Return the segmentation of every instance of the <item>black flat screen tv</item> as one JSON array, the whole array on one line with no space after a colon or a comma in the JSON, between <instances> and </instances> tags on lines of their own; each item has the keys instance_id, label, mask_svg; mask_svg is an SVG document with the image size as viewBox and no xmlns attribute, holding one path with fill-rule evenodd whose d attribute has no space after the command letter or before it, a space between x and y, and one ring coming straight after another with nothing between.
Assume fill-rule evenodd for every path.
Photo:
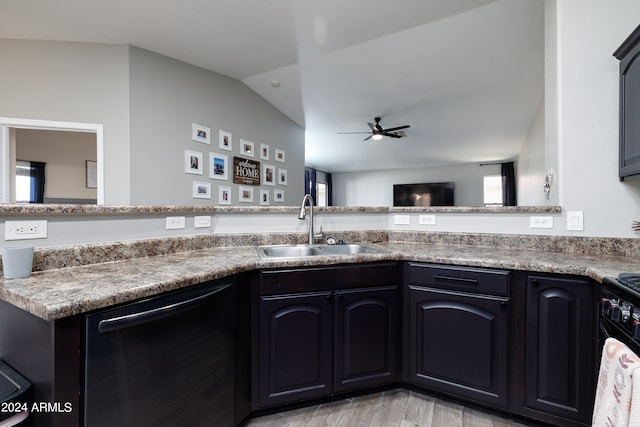
<instances>
[{"instance_id":1,"label":"black flat screen tv","mask_svg":"<svg viewBox=\"0 0 640 427\"><path fill-rule=\"evenodd\" d=\"M440 183L399 184L393 185L393 200L394 206L454 206L454 182L442 182Z\"/></svg>"}]
</instances>

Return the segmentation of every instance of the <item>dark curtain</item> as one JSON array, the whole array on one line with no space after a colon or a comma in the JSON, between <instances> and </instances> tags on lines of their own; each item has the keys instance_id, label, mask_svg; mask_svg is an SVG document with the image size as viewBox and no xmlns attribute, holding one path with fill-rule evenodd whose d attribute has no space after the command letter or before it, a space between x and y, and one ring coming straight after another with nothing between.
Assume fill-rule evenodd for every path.
<instances>
[{"instance_id":1,"label":"dark curtain","mask_svg":"<svg viewBox=\"0 0 640 427\"><path fill-rule=\"evenodd\" d=\"M517 206L516 193L516 184L515 175L514 162L501 163L502 186L503 190L503 206Z\"/></svg>"},{"instance_id":2,"label":"dark curtain","mask_svg":"<svg viewBox=\"0 0 640 427\"><path fill-rule=\"evenodd\" d=\"M311 168L305 167L305 194L310 194L316 204L317 202L317 183L319 182L327 184L327 205L332 207L332 187L331 174Z\"/></svg>"},{"instance_id":3,"label":"dark curtain","mask_svg":"<svg viewBox=\"0 0 640 427\"><path fill-rule=\"evenodd\" d=\"M30 176L31 180L30 197L30 203L44 203L45 179L45 163L41 162L30 162Z\"/></svg>"},{"instance_id":4,"label":"dark curtain","mask_svg":"<svg viewBox=\"0 0 640 427\"><path fill-rule=\"evenodd\" d=\"M328 207L333 205L332 188L332 184L331 175L330 173L326 173L327 192L328 203Z\"/></svg>"},{"instance_id":5,"label":"dark curtain","mask_svg":"<svg viewBox=\"0 0 640 427\"><path fill-rule=\"evenodd\" d=\"M305 167L305 194L310 194L314 201L316 200L316 170L314 169Z\"/></svg>"}]
</instances>

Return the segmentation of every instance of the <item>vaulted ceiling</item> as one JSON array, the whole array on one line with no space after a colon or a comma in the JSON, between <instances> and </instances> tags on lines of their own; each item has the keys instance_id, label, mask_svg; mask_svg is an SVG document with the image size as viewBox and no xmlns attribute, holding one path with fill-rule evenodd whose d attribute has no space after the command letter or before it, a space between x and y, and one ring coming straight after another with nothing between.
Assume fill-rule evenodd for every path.
<instances>
[{"instance_id":1,"label":"vaulted ceiling","mask_svg":"<svg viewBox=\"0 0 640 427\"><path fill-rule=\"evenodd\" d=\"M113 43L137 46L241 80L302 127L306 135L306 165L331 172L401 168L506 160L516 157L542 101L544 89L544 2L540 0L401 0L393 2L378 0L181 0L1 0L0 5L0 37L5 38ZM380 116L383 128L409 124L405 138L361 141L368 135L338 133L370 130L367 123Z\"/></svg>"}]
</instances>

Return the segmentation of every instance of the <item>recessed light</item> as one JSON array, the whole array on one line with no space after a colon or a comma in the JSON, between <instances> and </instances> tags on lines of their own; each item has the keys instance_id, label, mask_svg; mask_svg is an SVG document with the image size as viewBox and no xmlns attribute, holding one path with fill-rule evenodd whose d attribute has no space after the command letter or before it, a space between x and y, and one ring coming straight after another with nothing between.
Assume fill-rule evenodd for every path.
<instances>
[{"instance_id":1,"label":"recessed light","mask_svg":"<svg viewBox=\"0 0 640 427\"><path fill-rule=\"evenodd\" d=\"M272 80L271 83L272 87L277 88L279 88L281 84L280 81L276 80Z\"/></svg>"}]
</instances>

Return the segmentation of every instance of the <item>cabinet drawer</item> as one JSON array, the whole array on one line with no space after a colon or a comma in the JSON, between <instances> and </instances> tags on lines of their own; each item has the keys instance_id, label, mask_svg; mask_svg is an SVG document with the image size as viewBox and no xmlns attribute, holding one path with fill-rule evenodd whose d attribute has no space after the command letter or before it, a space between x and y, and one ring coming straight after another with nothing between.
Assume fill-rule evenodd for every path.
<instances>
[{"instance_id":1,"label":"cabinet drawer","mask_svg":"<svg viewBox=\"0 0 640 427\"><path fill-rule=\"evenodd\" d=\"M449 266L435 264L413 263L409 263L409 279L410 283L437 288L507 296L509 295L509 271L471 267Z\"/></svg>"},{"instance_id":2,"label":"cabinet drawer","mask_svg":"<svg viewBox=\"0 0 640 427\"><path fill-rule=\"evenodd\" d=\"M334 290L366 286L379 286L397 284L399 280L398 267L397 263L385 263L332 266L324 266L316 268L305 268L274 270L263 270L260 274L260 294L263 295Z\"/></svg>"}]
</instances>

